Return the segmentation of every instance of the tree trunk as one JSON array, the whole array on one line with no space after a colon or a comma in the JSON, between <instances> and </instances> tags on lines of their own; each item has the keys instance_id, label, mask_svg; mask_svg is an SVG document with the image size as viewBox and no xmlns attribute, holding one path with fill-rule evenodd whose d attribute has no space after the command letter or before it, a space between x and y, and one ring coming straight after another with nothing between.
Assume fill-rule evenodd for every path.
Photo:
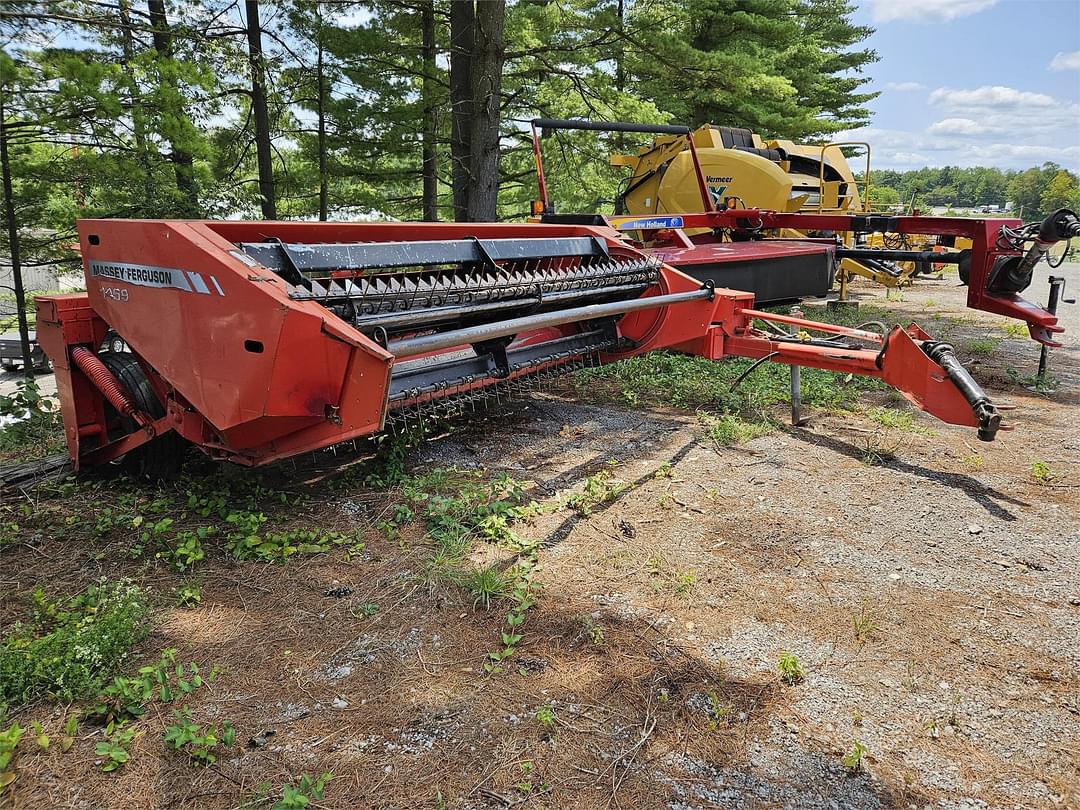
<instances>
[{"instance_id":1,"label":"tree trunk","mask_svg":"<svg viewBox=\"0 0 1080 810\"><path fill-rule=\"evenodd\" d=\"M134 40L132 34L129 0L120 0L118 7L121 25L123 61L123 70L128 82L132 111L132 123L139 163L144 173L143 184L143 202L146 215L151 215L153 204L153 181L151 159L146 138L146 122L137 79L134 72L133 65L135 58Z\"/></svg>"},{"instance_id":2,"label":"tree trunk","mask_svg":"<svg viewBox=\"0 0 1080 810\"><path fill-rule=\"evenodd\" d=\"M458 0L450 2L450 79L452 180L454 221L468 221L471 179L470 168L470 141L473 110L472 84L470 76L474 39L474 0Z\"/></svg>"},{"instance_id":3,"label":"tree trunk","mask_svg":"<svg viewBox=\"0 0 1080 810\"><path fill-rule=\"evenodd\" d=\"M423 197L423 220L428 221L438 221L437 104L435 85L436 56L434 0L428 0L423 5L421 11L422 43L424 72L422 84L423 110L422 155Z\"/></svg>"},{"instance_id":4,"label":"tree trunk","mask_svg":"<svg viewBox=\"0 0 1080 810\"><path fill-rule=\"evenodd\" d=\"M617 23L619 36L619 40L616 52L616 59L615 82L616 89L621 95L625 90L626 81L625 62L625 0L618 0L617 7Z\"/></svg>"},{"instance_id":5,"label":"tree trunk","mask_svg":"<svg viewBox=\"0 0 1080 810\"><path fill-rule=\"evenodd\" d=\"M324 64L323 25L321 3L316 3L316 9L318 17L317 50L317 106L318 128L318 162L319 184L319 220L325 222L328 218L328 185L326 143L326 88Z\"/></svg>"},{"instance_id":6,"label":"tree trunk","mask_svg":"<svg viewBox=\"0 0 1080 810\"><path fill-rule=\"evenodd\" d=\"M265 66L263 58L258 0L246 0L247 34L252 85L251 99L255 128L256 149L262 214L264 219L272 220L277 218L273 173L270 126L265 87Z\"/></svg>"},{"instance_id":7,"label":"tree trunk","mask_svg":"<svg viewBox=\"0 0 1080 810\"><path fill-rule=\"evenodd\" d=\"M484 0L476 5L474 28L474 39L470 71L471 93L473 108L469 139L470 151L470 188L467 206L468 221L494 221L497 217L497 202L499 186L500 141L501 78L505 49L504 40L505 0Z\"/></svg>"},{"instance_id":8,"label":"tree trunk","mask_svg":"<svg viewBox=\"0 0 1080 810\"><path fill-rule=\"evenodd\" d=\"M0 171L4 200L4 214L9 240L11 266L16 303L24 376L30 380L33 376L33 365L30 345L25 296L22 279L18 228L13 195L13 188L8 148L8 127L4 110L3 88L0 88Z\"/></svg>"},{"instance_id":9,"label":"tree trunk","mask_svg":"<svg viewBox=\"0 0 1080 810\"><path fill-rule=\"evenodd\" d=\"M194 176L193 155L171 138L169 142L171 152L170 159L174 166L177 187L183 200L183 216L198 217L199 205ZM165 8L164 0L148 0L147 6L153 31L153 42L155 50L162 59L172 59L172 40ZM182 109L176 113L186 116L186 112ZM179 90L175 85L173 89L179 97Z\"/></svg>"}]
</instances>

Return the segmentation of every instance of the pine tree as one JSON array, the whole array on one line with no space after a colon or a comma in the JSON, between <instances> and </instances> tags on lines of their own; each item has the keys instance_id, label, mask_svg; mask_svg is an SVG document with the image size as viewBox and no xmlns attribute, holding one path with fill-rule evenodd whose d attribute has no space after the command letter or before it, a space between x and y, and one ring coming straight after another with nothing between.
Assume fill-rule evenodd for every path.
<instances>
[{"instance_id":1,"label":"pine tree","mask_svg":"<svg viewBox=\"0 0 1080 810\"><path fill-rule=\"evenodd\" d=\"M778 71L790 80L796 90L799 106L818 111L809 127L798 129L794 120L776 133L795 139L864 126L870 122L870 111L866 105L879 94L858 91L870 80L863 73L864 68L878 60L877 54L871 49L849 49L868 38L874 31L871 27L854 25L850 19L856 7L851 0L799 0L793 11L798 27L797 39L780 53L776 65Z\"/></svg>"},{"instance_id":2,"label":"pine tree","mask_svg":"<svg viewBox=\"0 0 1080 810\"><path fill-rule=\"evenodd\" d=\"M643 0L632 5L627 30L632 89L670 113L676 121L693 126L709 123L751 128L762 134L800 138L835 131L867 121L869 113L863 105L875 96L854 91L868 80L851 74L877 58L871 50L847 51L848 47L866 38L872 30L850 24L851 4L845 0Z\"/></svg>"}]
</instances>

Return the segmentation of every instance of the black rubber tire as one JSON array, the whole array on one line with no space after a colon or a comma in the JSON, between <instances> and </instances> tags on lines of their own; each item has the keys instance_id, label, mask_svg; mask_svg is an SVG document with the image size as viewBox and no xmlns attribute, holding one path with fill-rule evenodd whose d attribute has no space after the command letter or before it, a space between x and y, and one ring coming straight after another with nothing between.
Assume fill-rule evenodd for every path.
<instances>
[{"instance_id":1,"label":"black rubber tire","mask_svg":"<svg viewBox=\"0 0 1080 810\"><path fill-rule=\"evenodd\" d=\"M120 461L125 471L134 476L154 481L172 479L180 470L188 444L176 433L171 431L157 437L124 455ZM131 394L135 404L152 418L157 419L165 415L165 408L157 397L137 359L132 353L104 351L97 356ZM134 421L124 417L120 419L123 429L115 436L110 435L110 441L139 429ZM111 405L106 401L106 410L115 415Z\"/></svg>"},{"instance_id":2,"label":"black rubber tire","mask_svg":"<svg viewBox=\"0 0 1080 810\"><path fill-rule=\"evenodd\" d=\"M962 250L958 264L958 273L962 285L967 286L969 282L971 263L971 250Z\"/></svg>"}]
</instances>

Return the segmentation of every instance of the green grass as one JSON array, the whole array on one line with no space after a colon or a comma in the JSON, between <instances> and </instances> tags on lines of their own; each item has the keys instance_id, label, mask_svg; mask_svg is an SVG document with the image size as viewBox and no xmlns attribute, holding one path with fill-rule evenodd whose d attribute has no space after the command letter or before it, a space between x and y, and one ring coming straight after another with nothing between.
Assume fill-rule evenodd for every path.
<instances>
[{"instance_id":1,"label":"green grass","mask_svg":"<svg viewBox=\"0 0 1080 810\"><path fill-rule=\"evenodd\" d=\"M407 477L401 482L401 493L404 502L397 507L391 520L379 524L388 535L397 536L399 528L415 520L423 521L428 539L433 543L432 552L426 563L425 577L430 583L447 582L464 588L474 595L478 605L490 607L491 599L510 588L507 581L498 581L503 575L494 569L474 570L465 559L478 542L487 542L517 550L522 545L511 525L529 508L522 505L524 494L522 484L507 475L486 481L480 473L448 468L437 468L424 474Z\"/></svg>"},{"instance_id":2,"label":"green grass","mask_svg":"<svg viewBox=\"0 0 1080 810\"><path fill-rule=\"evenodd\" d=\"M863 772L866 768L865 761L869 754L867 746L860 741L855 740L849 750L842 758L842 763L850 772L854 773Z\"/></svg>"},{"instance_id":3,"label":"green grass","mask_svg":"<svg viewBox=\"0 0 1080 810\"><path fill-rule=\"evenodd\" d=\"M873 421L885 427L911 433L928 434L929 430L916 422L913 413L909 410L901 410L883 407L877 407L869 410L866 415Z\"/></svg>"},{"instance_id":4,"label":"green grass","mask_svg":"<svg viewBox=\"0 0 1080 810\"><path fill-rule=\"evenodd\" d=\"M708 434L710 439L719 446L728 446L742 444L750 440L769 433L774 429L773 423L767 421L748 421L736 415L724 414L718 417L714 417L704 412L699 412L699 419L708 426Z\"/></svg>"},{"instance_id":5,"label":"green grass","mask_svg":"<svg viewBox=\"0 0 1080 810\"><path fill-rule=\"evenodd\" d=\"M616 498L625 490L627 485L622 481L614 477L610 469L604 469L586 478L581 490L572 494L565 499L565 505L576 510L583 516L588 516L595 508Z\"/></svg>"},{"instance_id":6,"label":"green grass","mask_svg":"<svg viewBox=\"0 0 1080 810\"><path fill-rule=\"evenodd\" d=\"M854 637L857 643L861 645L874 638L880 629L875 612L870 605L864 602L860 607L858 613L854 613L852 617Z\"/></svg>"},{"instance_id":7,"label":"green grass","mask_svg":"<svg viewBox=\"0 0 1080 810\"><path fill-rule=\"evenodd\" d=\"M794 654L787 652L782 652L778 662L778 667L782 679L791 686L805 679L806 672L802 664Z\"/></svg>"},{"instance_id":8,"label":"green grass","mask_svg":"<svg viewBox=\"0 0 1080 810\"><path fill-rule=\"evenodd\" d=\"M490 610L493 601L506 595L509 589L509 584L505 576L495 566L480 569L476 569L464 577L463 587L474 596L474 607Z\"/></svg>"},{"instance_id":9,"label":"green grass","mask_svg":"<svg viewBox=\"0 0 1080 810\"><path fill-rule=\"evenodd\" d=\"M124 662L131 650L148 632L146 592L126 582L110 583L102 580L71 599L51 601L40 588L33 594L33 614L24 621L16 622L0 644L0 716L8 708L20 705L42 696L70 700L93 693Z\"/></svg>"},{"instance_id":10,"label":"green grass","mask_svg":"<svg viewBox=\"0 0 1080 810\"><path fill-rule=\"evenodd\" d=\"M1059 387L1060 381L1054 376L1049 374L1025 376L1013 368L1007 368L1006 372L1010 379L1015 383L1041 394L1051 394Z\"/></svg>"},{"instance_id":11,"label":"green grass","mask_svg":"<svg viewBox=\"0 0 1080 810\"><path fill-rule=\"evenodd\" d=\"M657 351L594 369L586 369L574 375L574 386L581 397L604 401L621 401L635 406L639 404L666 405L689 409L704 409L733 414L760 412L763 408L790 401L790 371L786 365L766 362L761 365L732 390L732 385L755 361L734 356L720 361L662 351ZM802 369L802 401L809 406L830 409L851 409L864 392L886 388L879 380L812 369ZM814 307L805 311L805 318L853 327L869 321L880 321L891 325L896 319L887 310L871 307L826 309Z\"/></svg>"},{"instance_id":12,"label":"green grass","mask_svg":"<svg viewBox=\"0 0 1080 810\"><path fill-rule=\"evenodd\" d=\"M574 383L579 395L596 400L623 401L635 406L639 404L668 405L688 409L707 409L727 413L753 411L790 401L790 373L787 366L763 363L732 391L732 385L752 364L752 360L733 358L717 361L660 351L576 373ZM844 375L813 369L804 369L802 373L802 402L810 406L834 409L852 408L864 392L883 388L884 384L874 379Z\"/></svg>"},{"instance_id":13,"label":"green grass","mask_svg":"<svg viewBox=\"0 0 1080 810\"><path fill-rule=\"evenodd\" d=\"M1031 467L1032 477L1040 484L1047 484L1056 477L1050 465L1043 461L1039 460L1032 463Z\"/></svg>"},{"instance_id":14,"label":"green grass","mask_svg":"<svg viewBox=\"0 0 1080 810\"><path fill-rule=\"evenodd\" d=\"M0 429L0 460L7 462L22 462L44 457L62 451L65 445L63 427L58 404L54 399L44 396L33 379L22 379L17 384L16 390L10 394L0 396L0 416L27 417L11 423Z\"/></svg>"},{"instance_id":15,"label":"green grass","mask_svg":"<svg viewBox=\"0 0 1080 810\"><path fill-rule=\"evenodd\" d=\"M971 339L966 342L965 347L970 355L985 356L993 354L1003 340L1000 337L988 336L983 338L977 338Z\"/></svg>"}]
</instances>

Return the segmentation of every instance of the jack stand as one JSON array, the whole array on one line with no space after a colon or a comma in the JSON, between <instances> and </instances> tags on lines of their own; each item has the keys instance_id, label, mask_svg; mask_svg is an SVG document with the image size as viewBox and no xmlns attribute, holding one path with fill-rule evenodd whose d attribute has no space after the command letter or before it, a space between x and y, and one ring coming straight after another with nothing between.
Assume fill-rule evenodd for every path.
<instances>
[{"instance_id":1,"label":"jack stand","mask_svg":"<svg viewBox=\"0 0 1080 810\"><path fill-rule=\"evenodd\" d=\"M847 270L842 267L837 272L839 283L839 298L827 300L826 305L827 309L858 308L859 302L849 300L848 284L850 280L850 276Z\"/></svg>"},{"instance_id":2,"label":"jack stand","mask_svg":"<svg viewBox=\"0 0 1080 810\"><path fill-rule=\"evenodd\" d=\"M791 424L796 427L800 427L807 423L808 419L803 417L801 413L801 367L796 365L790 366L791 382Z\"/></svg>"},{"instance_id":3,"label":"jack stand","mask_svg":"<svg viewBox=\"0 0 1080 810\"><path fill-rule=\"evenodd\" d=\"M801 409L801 367L797 365L790 365L791 422L793 426L798 427L806 423L807 420L802 416ZM803 314L801 307L797 305L790 308L790 316L802 318Z\"/></svg>"},{"instance_id":4,"label":"jack stand","mask_svg":"<svg viewBox=\"0 0 1080 810\"><path fill-rule=\"evenodd\" d=\"M1065 278L1051 275L1048 280L1050 288L1046 310L1056 316L1059 301L1070 304L1075 304L1077 299L1066 299L1062 297L1065 285ZM1037 378L1043 379L1047 370L1048 356L1048 347L1044 345L1041 347Z\"/></svg>"}]
</instances>

